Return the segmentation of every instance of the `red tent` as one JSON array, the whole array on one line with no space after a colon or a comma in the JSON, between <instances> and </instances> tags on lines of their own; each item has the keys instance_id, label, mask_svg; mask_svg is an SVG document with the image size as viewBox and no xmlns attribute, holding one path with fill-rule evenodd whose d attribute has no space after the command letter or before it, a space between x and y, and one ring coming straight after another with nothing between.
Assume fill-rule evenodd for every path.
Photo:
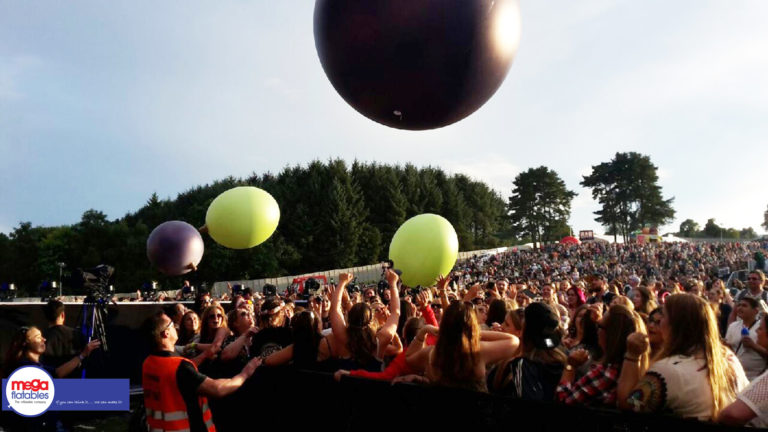
<instances>
[{"instance_id":1,"label":"red tent","mask_svg":"<svg viewBox=\"0 0 768 432\"><path fill-rule=\"evenodd\" d=\"M581 242L575 237L571 236L567 236L563 238L560 241L561 244L578 244Z\"/></svg>"}]
</instances>

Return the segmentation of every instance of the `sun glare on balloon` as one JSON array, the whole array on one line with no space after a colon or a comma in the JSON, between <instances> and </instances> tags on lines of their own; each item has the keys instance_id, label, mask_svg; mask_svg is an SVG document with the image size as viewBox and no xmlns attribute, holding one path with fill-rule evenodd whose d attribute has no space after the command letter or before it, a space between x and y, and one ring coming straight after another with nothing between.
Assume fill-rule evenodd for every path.
<instances>
[{"instance_id":1,"label":"sun glare on balloon","mask_svg":"<svg viewBox=\"0 0 768 432\"><path fill-rule=\"evenodd\" d=\"M493 30L493 35L497 49L499 54L506 56L515 54L519 46L521 31L521 19L519 6L517 1L505 1L497 0L492 3L493 7L500 8L494 15Z\"/></svg>"}]
</instances>

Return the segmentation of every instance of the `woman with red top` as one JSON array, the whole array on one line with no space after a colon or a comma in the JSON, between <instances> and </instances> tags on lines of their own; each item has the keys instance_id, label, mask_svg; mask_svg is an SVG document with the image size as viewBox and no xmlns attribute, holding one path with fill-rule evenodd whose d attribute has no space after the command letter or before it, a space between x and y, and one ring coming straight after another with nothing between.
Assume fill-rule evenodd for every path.
<instances>
[{"instance_id":1,"label":"woman with red top","mask_svg":"<svg viewBox=\"0 0 768 432\"><path fill-rule=\"evenodd\" d=\"M431 304L432 302L432 294L430 290L424 290L416 295L416 305L419 313L422 318L425 325L429 325L437 327L439 326L437 318ZM427 337L426 341L428 345L434 345L437 340L436 336L429 334ZM447 285L447 282L441 280L439 288L444 289L443 285ZM402 334L402 328L399 328L398 334Z\"/></svg>"},{"instance_id":2,"label":"woman with red top","mask_svg":"<svg viewBox=\"0 0 768 432\"><path fill-rule=\"evenodd\" d=\"M347 375L371 379L390 381L398 377L416 373L417 371L409 366L406 360L406 351L404 350L395 357L383 371L379 372L372 372L362 369L358 369L350 371L344 370L339 370L333 375L337 381L343 376ZM406 348L413 340L421 328L425 326L423 318L412 317L407 320L404 326L402 334L402 339Z\"/></svg>"},{"instance_id":3,"label":"woman with red top","mask_svg":"<svg viewBox=\"0 0 768 432\"><path fill-rule=\"evenodd\" d=\"M594 363L588 373L574 382L576 368L588 361L588 351L581 349L572 351L568 357L567 363L556 391L556 399L565 404L610 407L616 407L617 391L617 384L626 351L627 337L634 332L646 334L645 326L640 316L622 305L615 305L610 307L608 314L599 321L598 328L598 343L604 354L601 360ZM649 354L645 353L639 361L647 367Z\"/></svg>"}]
</instances>

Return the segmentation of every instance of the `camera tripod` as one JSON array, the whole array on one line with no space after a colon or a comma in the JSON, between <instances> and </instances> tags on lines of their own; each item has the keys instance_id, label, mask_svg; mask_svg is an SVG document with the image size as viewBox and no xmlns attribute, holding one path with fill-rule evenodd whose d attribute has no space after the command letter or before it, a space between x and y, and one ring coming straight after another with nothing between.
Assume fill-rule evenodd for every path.
<instances>
[{"instance_id":1,"label":"camera tripod","mask_svg":"<svg viewBox=\"0 0 768 432\"><path fill-rule=\"evenodd\" d=\"M81 313L80 328L84 340L86 344L91 342L92 340L97 339L101 341L101 348L105 353L108 352L106 327L105 326L105 320L107 315L106 304L106 300L102 298L90 294L84 299ZM86 370L84 367L82 373L82 377L85 378Z\"/></svg>"}]
</instances>

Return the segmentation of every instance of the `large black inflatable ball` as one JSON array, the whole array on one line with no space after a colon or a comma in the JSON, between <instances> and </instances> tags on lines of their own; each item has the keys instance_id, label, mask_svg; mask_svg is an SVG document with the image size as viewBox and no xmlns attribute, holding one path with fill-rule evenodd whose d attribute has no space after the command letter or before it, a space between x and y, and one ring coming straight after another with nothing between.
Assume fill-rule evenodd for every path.
<instances>
[{"instance_id":1,"label":"large black inflatable ball","mask_svg":"<svg viewBox=\"0 0 768 432\"><path fill-rule=\"evenodd\" d=\"M520 34L520 14L518 0L316 0L314 14L314 35L317 52L327 77L343 99L363 115L377 122L396 128L414 130L439 128L461 120L480 108L498 89L507 74L518 46Z\"/></svg>"}]
</instances>

